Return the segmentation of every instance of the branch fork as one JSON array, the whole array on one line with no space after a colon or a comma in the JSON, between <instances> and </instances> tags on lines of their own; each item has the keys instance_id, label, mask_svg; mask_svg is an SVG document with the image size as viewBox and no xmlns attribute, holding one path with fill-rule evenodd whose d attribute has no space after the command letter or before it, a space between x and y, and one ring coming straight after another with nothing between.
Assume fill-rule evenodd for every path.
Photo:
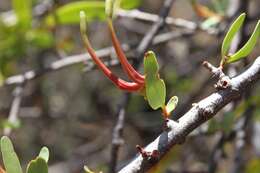
<instances>
[{"instance_id":1,"label":"branch fork","mask_svg":"<svg viewBox=\"0 0 260 173\"><path fill-rule=\"evenodd\" d=\"M226 75L223 71L223 67L222 66L216 67L207 61L205 61L201 64L212 73L213 77L218 79L217 83L213 86L218 90L221 90L229 88L231 85L231 81L230 77Z\"/></svg>"}]
</instances>

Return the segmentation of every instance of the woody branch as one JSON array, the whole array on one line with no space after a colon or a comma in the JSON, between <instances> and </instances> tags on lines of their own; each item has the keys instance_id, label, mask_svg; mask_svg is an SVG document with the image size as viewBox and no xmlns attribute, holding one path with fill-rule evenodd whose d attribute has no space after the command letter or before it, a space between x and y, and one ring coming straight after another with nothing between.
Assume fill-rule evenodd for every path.
<instances>
[{"instance_id":1,"label":"woody branch","mask_svg":"<svg viewBox=\"0 0 260 173\"><path fill-rule=\"evenodd\" d=\"M121 173L141 173L145 172L150 169L158 163L162 158L174 145L182 143L189 134L203 123L212 118L222 108L230 102L238 98L248 89L255 83L260 79L260 57L258 57L253 64L244 72L238 76L230 79L230 87L222 90L217 91L213 93L196 104L183 116L177 121L170 120L168 123L170 130L162 133L152 142L145 148L145 151L150 152L157 150L159 154L157 160L152 160L154 161L147 160L140 155L135 158L127 165L118 172Z\"/></svg>"}]
</instances>

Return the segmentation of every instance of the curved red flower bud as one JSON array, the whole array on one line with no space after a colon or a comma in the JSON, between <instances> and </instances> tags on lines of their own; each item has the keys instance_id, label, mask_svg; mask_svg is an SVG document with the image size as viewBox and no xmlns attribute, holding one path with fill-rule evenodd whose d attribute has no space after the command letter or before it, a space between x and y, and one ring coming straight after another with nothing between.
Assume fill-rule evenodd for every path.
<instances>
[{"instance_id":1,"label":"curved red flower bud","mask_svg":"<svg viewBox=\"0 0 260 173\"><path fill-rule=\"evenodd\" d=\"M123 90L130 91L130 92L137 91L141 90L143 87L144 86L134 82L128 82L124 80L119 78L111 72L112 71L108 68L106 66L99 58L96 54L94 50L89 42L89 41L86 36L85 38L83 38L84 43L86 48L88 52L92 58L93 60L96 64L110 80L119 88Z\"/></svg>"},{"instance_id":2,"label":"curved red flower bud","mask_svg":"<svg viewBox=\"0 0 260 173\"><path fill-rule=\"evenodd\" d=\"M141 84L134 82L128 82L124 80L119 78L111 72L111 71L100 59L96 54L90 43L88 38L86 34L86 17L84 12L82 10L80 13L80 29L83 41L88 52L93 60L96 64L111 81L119 88L123 90L130 91L130 92L135 91L140 91L144 86L145 85Z\"/></svg>"},{"instance_id":3,"label":"curved red flower bud","mask_svg":"<svg viewBox=\"0 0 260 173\"><path fill-rule=\"evenodd\" d=\"M131 79L135 82L140 84L144 84L145 83L144 78L145 80L145 77L136 71L133 67L128 61L122 49L119 41L115 33L111 18L110 20L109 18L108 21L109 30L111 35L112 41L114 47L119 60L123 69L130 79Z\"/></svg>"}]
</instances>

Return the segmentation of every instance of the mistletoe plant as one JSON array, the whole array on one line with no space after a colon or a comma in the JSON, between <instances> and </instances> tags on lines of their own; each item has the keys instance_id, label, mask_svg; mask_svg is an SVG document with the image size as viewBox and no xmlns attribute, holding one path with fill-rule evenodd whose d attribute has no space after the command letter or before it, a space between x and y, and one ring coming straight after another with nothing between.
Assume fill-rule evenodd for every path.
<instances>
[{"instance_id":1,"label":"mistletoe plant","mask_svg":"<svg viewBox=\"0 0 260 173\"><path fill-rule=\"evenodd\" d=\"M126 81L116 76L100 59L96 54L90 42L86 33L87 29L86 25L86 17L85 12L81 11L80 14L80 28L83 41L86 48L95 63L100 69L119 89L130 92L136 92L142 95L148 102L152 109L156 109L161 108L164 119L167 120L172 112L175 108L177 104L178 100L177 96L173 96L165 106L166 90L164 81L160 78L159 71L159 66L155 56L154 52L150 51L146 52L144 58L144 75L143 75L136 71L132 65L128 62L127 58L122 49L119 41L115 33L115 28L114 30L112 19L114 15L115 11L119 6L120 1L114 0L106 0L106 11L108 27L110 32L112 43L122 68L129 78L131 82Z\"/></svg>"},{"instance_id":2,"label":"mistletoe plant","mask_svg":"<svg viewBox=\"0 0 260 173\"><path fill-rule=\"evenodd\" d=\"M1 142L1 149L3 161L5 168L5 170L0 167L0 172L3 173L23 173L17 154L15 153L13 145L11 141L7 136L3 136L1 139L0 144ZM48 173L48 165L47 165L49 158L49 151L47 147L43 147L40 151L39 155L33 160L29 162L29 163L27 166L26 173Z\"/></svg>"}]
</instances>

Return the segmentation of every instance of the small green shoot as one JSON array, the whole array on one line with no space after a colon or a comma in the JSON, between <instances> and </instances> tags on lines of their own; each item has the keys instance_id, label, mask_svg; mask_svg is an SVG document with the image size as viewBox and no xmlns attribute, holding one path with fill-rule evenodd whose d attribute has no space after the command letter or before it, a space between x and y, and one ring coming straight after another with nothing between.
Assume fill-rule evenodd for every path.
<instances>
[{"instance_id":1,"label":"small green shoot","mask_svg":"<svg viewBox=\"0 0 260 173\"><path fill-rule=\"evenodd\" d=\"M176 107L178 103L178 97L177 96L173 96L168 102L166 106L166 109L167 115L171 115L170 114Z\"/></svg>"},{"instance_id":2,"label":"small green shoot","mask_svg":"<svg viewBox=\"0 0 260 173\"><path fill-rule=\"evenodd\" d=\"M42 147L42 150L41 148L39 155L37 156L45 160L46 162L47 163L48 163L49 157L49 151L47 147Z\"/></svg>"},{"instance_id":3,"label":"small green shoot","mask_svg":"<svg viewBox=\"0 0 260 173\"><path fill-rule=\"evenodd\" d=\"M245 19L246 14L244 13L242 13L234 22L229 29L223 41L221 51L221 55L222 57L220 65L222 68L225 63L232 63L241 59L249 55L250 52L252 51L256 44L258 40L260 33L260 22L259 20L251 36L245 45L239 50L235 53L233 54L229 54L228 51L231 43L234 37L238 31L241 27Z\"/></svg>"},{"instance_id":4,"label":"small green shoot","mask_svg":"<svg viewBox=\"0 0 260 173\"><path fill-rule=\"evenodd\" d=\"M226 55L227 55L230 45L235 35L238 31L242 25L245 19L246 15L245 13L242 13L233 23L230 27L223 41L221 50L222 60L222 61L226 61L224 60Z\"/></svg>"},{"instance_id":5,"label":"small green shoot","mask_svg":"<svg viewBox=\"0 0 260 173\"><path fill-rule=\"evenodd\" d=\"M260 20L259 20L251 36L245 45L238 51L234 54L229 57L227 62L230 63L237 61L247 56L248 56L255 46L259 38L260 34Z\"/></svg>"}]
</instances>

